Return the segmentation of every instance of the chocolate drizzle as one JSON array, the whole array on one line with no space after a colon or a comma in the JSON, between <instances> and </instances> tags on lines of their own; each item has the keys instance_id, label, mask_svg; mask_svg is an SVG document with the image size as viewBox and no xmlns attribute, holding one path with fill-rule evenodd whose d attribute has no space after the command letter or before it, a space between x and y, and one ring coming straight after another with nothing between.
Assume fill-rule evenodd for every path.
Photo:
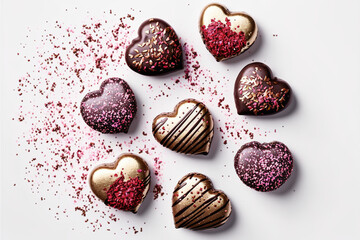
<instances>
[{"instance_id":1,"label":"chocolate drizzle","mask_svg":"<svg viewBox=\"0 0 360 240\"><path fill-rule=\"evenodd\" d=\"M177 152L188 154L208 154L213 136L213 120L210 113L204 104L193 99L188 99L179 103L175 108L175 112L162 114L156 117L153 122L153 134L154 136L160 144Z\"/></svg>"},{"instance_id":2,"label":"chocolate drizzle","mask_svg":"<svg viewBox=\"0 0 360 240\"><path fill-rule=\"evenodd\" d=\"M176 228L187 228L195 230L199 230L218 227L225 223L229 217L231 212L231 205L229 200L224 193L213 189L213 186L209 178L202 174L196 173L185 175L178 183L173 194L173 202L172 206L175 225Z\"/></svg>"}]
</instances>

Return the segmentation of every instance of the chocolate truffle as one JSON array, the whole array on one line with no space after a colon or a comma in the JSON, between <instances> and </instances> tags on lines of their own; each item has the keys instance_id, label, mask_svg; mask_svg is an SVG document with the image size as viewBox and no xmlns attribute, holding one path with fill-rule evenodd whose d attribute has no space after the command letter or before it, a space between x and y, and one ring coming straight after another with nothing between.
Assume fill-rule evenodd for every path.
<instances>
[{"instance_id":1,"label":"chocolate truffle","mask_svg":"<svg viewBox=\"0 0 360 240\"><path fill-rule=\"evenodd\" d=\"M145 75L158 75L168 73L183 68L182 57L182 48L177 35L172 27L167 23L161 19L151 18L143 23L139 28L138 33L138 37L132 41L132 42L126 49L125 57L127 65L135 72Z\"/></svg>"},{"instance_id":2,"label":"chocolate truffle","mask_svg":"<svg viewBox=\"0 0 360 240\"><path fill-rule=\"evenodd\" d=\"M148 192L150 184L150 172L147 163L141 158L133 154L123 154L113 163L100 165L94 169L90 175L90 186L94 194L107 205L118 209L135 213L137 212L143 200L146 196Z\"/></svg>"},{"instance_id":3,"label":"chocolate truffle","mask_svg":"<svg viewBox=\"0 0 360 240\"><path fill-rule=\"evenodd\" d=\"M88 93L83 99L80 106L81 114L86 124L93 129L102 133L118 133L123 132L127 133L130 126L136 114L137 106L135 96L129 85L123 80L119 78L111 78L104 81L101 85L100 90Z\"/></svg>"},{"instance_id":4,"label":"chocolate truffle","mask_svg":"<svg viewBox=\"0 0 360 240\"><path fill-rule=\"evenodd\" d=\"M163 113L159 115L154 119L152 127L155 139L162 145L174 151L187 154L202 154L206 155L209 152L214 132L213 118L209 111L204 104L194 99L186 99L177 104L173 112L169 113Z\"/></svg>"},{"instance_id":5,"label":"chocolate truffle","mask_svg":"<svg viewBox=\"0 0 360 240\"><path fill-rule=\"evenodd\" d=\"M227 221L231 213L231 205L230 201L224 192L214 189L213 185L210 179L204 175L199 173L192 173L183 177L178 183L173 192L172 205L173 214L175 226L177 228L186 228L194 230L200 230L219 227Z\"/></svg>"},{"instance_id":6,"label":"chocolate truffle","mask_svg":"<svg viewBox=\"0 0 360 240\"><path fill-rule=\"evenodd\" d=\"M293 158L291 153L285 144L279 142L263 143L264 144L254 141L242 146L235 156L234 164L237 174L244 184L258 191L267 192L277 189L287 181L291 174L293 169Z\"/></svg>"},{"instance_id":7,"label":"chocolate truffle","mask_svg":"<svg viewBox=\"0 0 360 240\"><path fill-rule=\"evenodd\" d=\"M257 26L252 17L245 13L231 13L228 9L221 5L217 4L209 4L202 12L200 20L200 32L204 43L209 52L214 56L217 61L222 61L239 55L251 47L257 38L258 30Z\"/></svg>"},{"instance_id":8,"label":"chocolate truffle","mask_svg":"<svg viewBox=\"0 0 360 240\"><path fill-rule=\"evenodd\" d=\"M291 87L285 82L273 77L271 69L266 65L259 62L255 62L244 67L239 74L235 82L234 93L235 102L238 114L243 115L267 115L276 113L286 108L290 100L291 94Z\"/></svg>"}]
</instances>

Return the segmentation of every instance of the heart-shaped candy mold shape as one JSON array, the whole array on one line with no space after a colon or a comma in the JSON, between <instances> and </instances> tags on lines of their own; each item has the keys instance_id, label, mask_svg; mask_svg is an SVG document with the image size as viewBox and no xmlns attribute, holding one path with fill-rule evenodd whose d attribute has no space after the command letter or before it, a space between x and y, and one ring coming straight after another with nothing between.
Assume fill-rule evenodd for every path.
<instances>
[{"instance_id":1,"label":"heart-shaped candy mold shape","mask_svg":"<svg viewBox=\"0 0 360 240\"><path fill-rule=\"evenodd\" d=\"M146 162L138 156L133 154L123 154L113 163L100 165L91 172L89 179L91 188L94 194L108 205L119 209L136 213L148 192L150 184L150 171Z\"/></svg>"},{"instance_id":2,"label":"heart-shaped candy mold shape","mask_svg":"<svg viewBox=\"0 0 360 240\"><path fill-rule=\"evenodd\" d=\"M154 119L152 127L154 136L157 141L164 146L174 151L187 154L208 154L211 144L214 132L213 118L209 111L204 104L194 99L185 99L175 106L174 112L160 114Z\"/></svg>"}]
</instances>

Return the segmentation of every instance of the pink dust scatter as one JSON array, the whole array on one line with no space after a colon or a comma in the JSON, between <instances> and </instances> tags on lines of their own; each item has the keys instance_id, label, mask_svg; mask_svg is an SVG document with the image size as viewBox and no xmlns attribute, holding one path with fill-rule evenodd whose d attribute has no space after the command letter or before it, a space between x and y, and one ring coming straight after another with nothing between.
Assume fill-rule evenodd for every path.
<instances>
[{"instance_id":1,"label":"pink dust scatter","mask_svg":"<svg viewBox=\"0 0 360 240\"><path fill-rule=\"evenodd\" d=\"M114 215L112 211L99 206L100 202L90 190L87 177L92 168L105 161L113 161L122 151L148 144L151 138L135 139L125 135L106 138L101 134L90 129L82 120L80 114L80 101L85 93L93 90L112 72L119 72L126 67L123 57L126 45L130 43L131 36L134 31L131 27L132 16L120 17L111 12L107 12L102 19L96 21L91 18L87 18L86 23L78 25L63 24L58 21L44 24L45 27L40 34L40 39L32 39L32 32L29 28L29 36L31 43L21 43L22 50L18 55L31 65L31 70L19 78L15 92L18 96L19 102L18 116L14 117L23 131L18 137L17 141L19 149L24 149L16 155L22 160L28 159L24 179L29 185L32 192L45 204L45 199L61 199L61 204L49 208L57 220L70 217L71 212L75 214L80 213L89 228L96 231L116 221L120 221L121 214ZM145 153L159 155L153 147L149 145L150 150ZM114 233L119 232L113 228Z\"/></svg>"}]
</instances>

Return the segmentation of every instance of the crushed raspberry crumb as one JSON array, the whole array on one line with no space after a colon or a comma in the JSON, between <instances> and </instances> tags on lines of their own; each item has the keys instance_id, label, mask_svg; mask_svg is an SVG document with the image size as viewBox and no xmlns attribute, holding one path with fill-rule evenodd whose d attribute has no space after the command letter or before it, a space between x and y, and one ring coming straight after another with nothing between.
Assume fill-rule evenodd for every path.
<instances>
[{"instance_id":1,"label":"crushed raspberry crumb","mask_svg":"<svg viewBox=\"0 0 360 240\"><path fill-rule=\"evenodd\" d=\"M212 19L210 24L206 27L204 24L201 28L202 35L206 46L211 53L217 58L228 58L235 55L239 54L244 46L246 46L246 40L244 32L236 32L231 29L231 24L230 19L226 18L224 23L219 20Z\"/></svg>"},{"instance_id":2,"label":"crushed raspberry crumb","mask_svg":"<svg viewBox=\"0 0 360 240\"><path fill-rule=\"evenodd\" d=\"M145 184L138 177L134 178L130 178L128 181L124 181L124 177L123 175L119 178L112 184L107 192L107 199L105 200L105 204L112 207L122 210L129 211L133 210L141 201L143 197L143 192L145 188Z\"/></svg>"}]
</instances>

